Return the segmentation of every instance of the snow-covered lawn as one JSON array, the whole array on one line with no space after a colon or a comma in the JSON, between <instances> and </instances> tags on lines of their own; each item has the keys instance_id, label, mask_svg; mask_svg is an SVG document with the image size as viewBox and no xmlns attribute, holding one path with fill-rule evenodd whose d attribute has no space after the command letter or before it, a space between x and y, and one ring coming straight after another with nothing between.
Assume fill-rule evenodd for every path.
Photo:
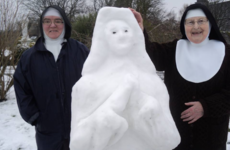
<instances>
[{"instance_id":1,"label":"snow-covered lawn","mask_svg":"<svg viewBox=\"0 0 230 150\"><path fill-rule=\"evenodd\" d=\"M21 117L19 113L15 97L14 89L12 87L9 92L7 97L9 100L5 102L0 103L0 150L36 150L35 133L34 127L26 123ZM227 150L230 150L230 135L229 133L228 138Z\"/></svg>"},{"instance_id":2,"label":"snow-covered lawn","mask_svg":"<svg viewBox=\"0 0 230 150\"><path fill-rule=\"evenodd\" d=\"M12 87L7 96L9 100L5 102L0 103L0 150L36 150L35 133L34 127L33 127L25 122L20 116L15 97L14 89Z\"/></svg>"}]
</instances>

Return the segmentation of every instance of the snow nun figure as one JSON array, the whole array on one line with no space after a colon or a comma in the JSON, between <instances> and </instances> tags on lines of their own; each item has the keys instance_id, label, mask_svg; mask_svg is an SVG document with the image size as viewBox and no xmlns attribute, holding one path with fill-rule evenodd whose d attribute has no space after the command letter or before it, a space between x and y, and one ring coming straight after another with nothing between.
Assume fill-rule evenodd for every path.
<instances>
[{"instance_id":1,"label":"snow nun figure","mask_svg":"<svg viewBox=\"0 0 230 150\"><path fill-rule=\"evenodd\" d=\"M71 26L69 21L66 16L65 12L59 6L50 6L44 10L41 16L40 21L41 36L33 47L23 53L14 75L14 84L19 110L21 115L24 120L32 125L35 125L36 133L36 139L38 150L69 150L70 132L71 110L71 91L74 84L79 80L84 62L89 52L87 48L81 43L70 38L71 32Z\"/></svg>"},{"instance_id":2,"label":"snow nun figure","mask_svg":"<svg viewBox=\"0 0 230 150\"><path fill-rule=\"evenodd\" d=\"M161 150L171 150L177 146L180 142L180 137L175 124L172 118L169 108L169 98L167 90L163 82L156 73L156 70L145 50L144 36L135 18L130 10L126 8L120 8L104 7L99 11L94 30L91 51L82 71L82 77L74 86L72 92L72 113L70 149L73 150Z\"/></svg>"},{"instance_id":3,"label":"snow nun figure","mask_svg":"<svg viewBox=\"0 0 230 150\"><path fill-rule=\"evenodd\" d=\"M220 32L213 16L206 6L199 4L191 4L185 11L181 19L180 30L182 34L182 39L163 44L159 44L155 42L150 42L147 34L145 30L144 31L146 47L147 51L157 70L161 71L165 71L165 83L169 92L170 98L170 108L174 120L181 136L181 143L174 150L226 150L226 143L227 139L230 109L230 47L226 43ZM140 14L134 10L132 10L141 27L143 27L143 21Z\"/></svg>"}]
</instances>

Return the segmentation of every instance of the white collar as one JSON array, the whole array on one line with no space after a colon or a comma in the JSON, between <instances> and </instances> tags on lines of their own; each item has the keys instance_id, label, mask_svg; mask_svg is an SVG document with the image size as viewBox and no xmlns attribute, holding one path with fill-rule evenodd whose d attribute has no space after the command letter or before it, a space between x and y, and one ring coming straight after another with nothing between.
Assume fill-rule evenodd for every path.
<instances>
[{"instance_id":1,"label":"white collar","mask_svg":"<svg viewBox=\"0 0 230 150\"><path fill-rule=\"evenodd\" d=\"M199 44L195 44L191 42L188 40L182 39L177 42L176 51L176 64L179 74L186 80L195 83L199 83L204 82L212 78L219 70L221 66L224 59L225 53L225 47L224 43L216 40L209 40L207 37L203 42Z\"/></svg>"},{"instance_id":2,"label":"white collar","mask_svg":"<svg viewBox=\"0 0 230 150\"><path fill-rule=\"evenodd\" d=\"M47 36L44 31L43 29L44 39L45 39L44 44L47 50L49 50L53 55L56 62L57 60L62 47L62 43L65 41L64 38L65 32L65 28L64 28L60 36L56 39L52 39Z\"/></svg>"}]
</instances>

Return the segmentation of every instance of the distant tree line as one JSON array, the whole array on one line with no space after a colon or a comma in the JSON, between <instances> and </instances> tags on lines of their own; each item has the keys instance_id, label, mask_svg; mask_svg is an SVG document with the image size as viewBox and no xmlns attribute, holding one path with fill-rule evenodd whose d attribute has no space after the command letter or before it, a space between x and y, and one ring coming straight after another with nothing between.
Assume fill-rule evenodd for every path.
<instances>
[{"instance_id":1,"label":"distant tree line","mask_svg":"<svg viewBox=\"0 0 230 150\"><path fill-rule=\"evenodd\" d=\"M40 15L45 8L50 5L57 5L64 9L67 15L71 21L73 28L72 37L80 41L85 44L90 48L91 44L91 40L94 26L97 14L100 8L107 6L133 8L140 12L143 16L145 27L149 34L152 40L158 42L167 42L172 40L176 38L180 38L179 23L176 17L176 13L172 11L168 12L164 9L164 5L161 0L92 0L87 3L83 0L24 0L23 3L26 8L30 10L30 20L33 20L33 24L29 27L30 32L36 33L40 29L35 30L34 25L38 26L35 18L37 18L37 22Z\"/></svg>"}]
</instances>

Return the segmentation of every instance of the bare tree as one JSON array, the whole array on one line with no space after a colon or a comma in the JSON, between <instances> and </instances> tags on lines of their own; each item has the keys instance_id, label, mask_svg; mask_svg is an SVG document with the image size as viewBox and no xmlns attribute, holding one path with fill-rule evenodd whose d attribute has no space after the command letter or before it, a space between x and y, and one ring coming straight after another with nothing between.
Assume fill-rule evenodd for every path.
<instances>
[{"instance_id":1,"label":"bare tree","mask_svg":"<svg viewBox=\"0 0 230 150\"><path fill-rule=\"evenodd\" d=\"M83 11L84 2L86 1L82 0L24 0L23 4L36 16L34 17L40 17L40 16L45 8L51 5L57 5L64 9L67 15L72 22L76 16L76 14L82 13Z\"/></svg>"},{"instance_id":2,"label":"bare tree","mask_svg":"<svg viewBox=\"0 0 230 150\"><path fill-rule=\"evenodd\" d=\"M20 54L19 53L17 45L19 40L21 36L21 26L23 27L24 26L24 22L25 16L21 15L20 16L19 10L21 3L19 0L0 0L0 102L4 100L6 100L6 95L8 90L12 87L13 83L13 73L15 69L15 67L19 59Z\"/></svg>"},{"instance_id":3,"label":"bare tree","mask_svg":"<svg viewBox=\"0 0 230 150\"><path fill-rule=\"evenodd\" d=\"M96 13L100 8L101 8L105 6L123 7L130 7L135 9L141 13L144 20L149 19L156 20L154 21L163 19L166 12L164 11L163 6L164 5L161 0L94 0L93 2L93 6Z\"/></svg>"},{"instance_id":4,"label":"bare tree","mask_svg":"<svg viewBox=\"0 0 230 150\"><path fill-rule=\"evenodd\" d=\"M157 21L158 20L163 20L164 18L165 13L166 13L164 9L164 3L160 0L135 0L134 3L133 8L134 8L142 14L144 20L145 19L149 19Z\"/></svg>"},{"instance_id":5,"label":"bare tree","mask_svg":"<svg viewBox=\"0 0 230 150\"><path fill-rule=\"evenodd\" d=\"M150 37L150 40L156 42L160 43L164 43L172 41L172 40L181 38L180 27L179 29L180 23L176 18L176 13L173 11L169 12L164 16L167 16L164 20L159 22L159 24L149 28L147 31Z\"/></svg>"},{"instance_id":6,"label":"bare tree","mask_svg":"<svg viewBox=\"0 0 230 150\"><path fill-rule=\"evenodd\" d=\"M179 11L179 19L177 20L181 20L182 16L184 13L186 9L189 5L188 4L184 4L183 6Z\"/></svg>"},{"instance_id":7,"label":"bare tree","mask_svg":"<svg viewBox=\"0 0 230 150\"><path fill-rule=\"evenodd\" d=\"M93 6L94 12L98 12L100 8L104 7L105 6L115 6L115 4L116 0L93 0Z\"/></svg>"},{"instance_id":8,"label":"bare tree","mask_svg":"<svg viewBox=\"0 0 230 150\"><path fill-rule=\"evenodd\" d=\"M116 0L114 4L116 7L133 7L133 4L135 0Z\"/></svg>"}]
</instances>

